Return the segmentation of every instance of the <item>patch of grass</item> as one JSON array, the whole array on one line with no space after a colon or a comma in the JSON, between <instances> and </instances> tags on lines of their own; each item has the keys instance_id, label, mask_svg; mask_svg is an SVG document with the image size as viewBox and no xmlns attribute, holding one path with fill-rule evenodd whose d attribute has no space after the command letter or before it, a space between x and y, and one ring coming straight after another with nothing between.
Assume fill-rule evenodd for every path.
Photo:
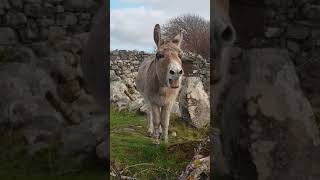
<instances>
[{"instance_id":1,"label":"patch of grass","mask_svg":"<svg viewBox=\"0 0 320 180\"><path fill-rule=\"evenodd\" d=\"M166 146L162 141L159 146L152 144L152 138L147 136L147 130L145 116L126 111L126 110L119 112L114 109L111 109L111 121L110 126L111 130L110 139L110 159L115 162L116 166L120 169L125 169L123 176L124 175L135 177L139 179L175 179L184 169L189 162L194 152L194 147L198 144L194 141L198 141L206 136L207 132L205 129L200 130L190 127L181 121L178 117L172 116L170 121L169 132L169 142ZM183 151L176 149L170 148L180 143L189 143L188 149ZM171 134L174 130L178 135L174 138Z\"/></svg>"},{"instance_id":2,"label":"patch of grass","mask_svg":"<svg viewBox=\"0 0 320 180\"><path fill-rule=\"evenodd\" d=\"M89 180L93 179L100 180L105 180L107 177L107 173L105 168L103 165L93 161L88 161L84 164L79 163L77 160L70 158L59 159L56 151L56 147L51 147L38 153L32 157L27 155L27 150L22 138L18 135L12 136L6 134L1 136L0 141L1 144L0 149L0 175L1 179L10 180L44 180L42 179L51 180Z\"/></svg>"}]
</instances>

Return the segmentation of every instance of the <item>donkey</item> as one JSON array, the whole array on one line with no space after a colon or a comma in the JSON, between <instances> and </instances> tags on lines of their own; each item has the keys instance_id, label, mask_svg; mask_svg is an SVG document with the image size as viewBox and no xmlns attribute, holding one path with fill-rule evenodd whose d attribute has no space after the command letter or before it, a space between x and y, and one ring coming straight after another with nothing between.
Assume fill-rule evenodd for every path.
<instances>
[{"instance_id":1,"label":"donkey","mask_svg":"<svg viewBox=\"0 0 320 180\"><path fill-rule=\"evenodd\" d=\"M180 47L183 38L181 30L173 39L165 38L161 38L160 25L156 24L154 28L154 41L157 47L156 57L153 59L147 59L142 62L139 68L137 77L136 78L136 88L141 93L148 108L147 116L148 126L149 124L148 133L155 138L155 143L159 145L160 125L162 130L162 138L166 144L168 141L168 129L171 109L181 88L181 82L184 72L182 68L182 51Z\"/></svg>"}]
</instances>

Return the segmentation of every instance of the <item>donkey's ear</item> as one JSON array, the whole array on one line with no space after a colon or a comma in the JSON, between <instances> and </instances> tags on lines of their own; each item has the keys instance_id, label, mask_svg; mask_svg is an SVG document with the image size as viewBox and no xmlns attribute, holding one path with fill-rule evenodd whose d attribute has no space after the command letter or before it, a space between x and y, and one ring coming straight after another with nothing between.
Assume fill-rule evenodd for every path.
<instances>
[{"instance_id":1,"label":"donkey's ear","mask_svg":"<svg viewBox=\"0 0 320 180\"><path fill-rule=\"evenodd\" d=\"M180 30L179 34L176 35L173 39L173 43L177 44L177 45L179 48L183 39L182 30Z\"/></svg>"},{"instance_id":2,"label":"donkey's ear","mask_svg":"<svg viewBox=\"0 0 320 180\"><path fill-rule=\"evenodd\" d=\"M156 24L154 28L154 35L153 33L155 43L157 46L159 48L161 40L161 34L160 25L158 24Z\"/></svg>"}]
</instances>

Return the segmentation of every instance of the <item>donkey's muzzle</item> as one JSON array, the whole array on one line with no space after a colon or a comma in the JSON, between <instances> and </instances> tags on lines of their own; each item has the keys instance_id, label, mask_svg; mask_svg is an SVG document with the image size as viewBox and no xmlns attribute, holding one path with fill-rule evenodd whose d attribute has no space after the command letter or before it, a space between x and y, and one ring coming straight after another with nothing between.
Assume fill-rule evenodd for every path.
<instances>
[{"instance_id":1,"label":"donkey's muzzle","mask_svg":"<svg viewBox=\"0 0 320 180\"><path fill-rule=\"evenodd\" d=\"M179 84L180 86L179 81L180 80L177 80L169 79L169 83L171 88L179 88Z\"/></svg>"}]
</instances>

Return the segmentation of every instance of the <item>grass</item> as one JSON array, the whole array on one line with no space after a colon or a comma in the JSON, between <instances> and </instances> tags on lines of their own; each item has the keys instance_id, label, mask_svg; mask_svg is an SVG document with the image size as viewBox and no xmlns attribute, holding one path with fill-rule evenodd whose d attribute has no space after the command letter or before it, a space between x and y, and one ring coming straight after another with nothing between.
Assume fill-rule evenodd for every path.
<instances>
[{"instance_id":1,"label":"grass","mask_svg":"<svg viewBox=\"0 0 320 180\"><path fill-rule=\"evenodd\" d=\"M2 180L44 180L42 179L51 180L87 180L91 179L100 180L105 180L107 177L107 173L105 167L102 163L100 165L98 162L90 161L85 164L80 164L77 160L70 158L66 158L62 159L58 158L56 151L56 147L51 147L39 153L32 157L27 155L27 153L22 137L17 135L13 136L6 134L1 136L0 140L1 144L0 149L0 176Z\"/></svg>"},{"instance_id":2,"label":"grass","mask_svg":"<svg viewBox=\"0 0 320 180\"><path fill-rule=\"evenodd\" d=\"M181 121L177 117L173 116L170 121L169 136L169 143L167 146L162 142L159 146L152 144L152 138L148 137L146 131L147 131L146 122L143 115L136 114L125 111L119 112L113 109L111 111L111 131L110 138L111 142L110 146L111 150L110 152L111 160L114 162L117 169L124 169L125 171L124 175L141 179L174 179L182 172L193 156L194 150L193 148L197 145L199 140L205 137L208 132L204 129L198 130L188 126ZM177 134L174 138L171 134L174 130Z\"/></svg>"}]
</instances>

